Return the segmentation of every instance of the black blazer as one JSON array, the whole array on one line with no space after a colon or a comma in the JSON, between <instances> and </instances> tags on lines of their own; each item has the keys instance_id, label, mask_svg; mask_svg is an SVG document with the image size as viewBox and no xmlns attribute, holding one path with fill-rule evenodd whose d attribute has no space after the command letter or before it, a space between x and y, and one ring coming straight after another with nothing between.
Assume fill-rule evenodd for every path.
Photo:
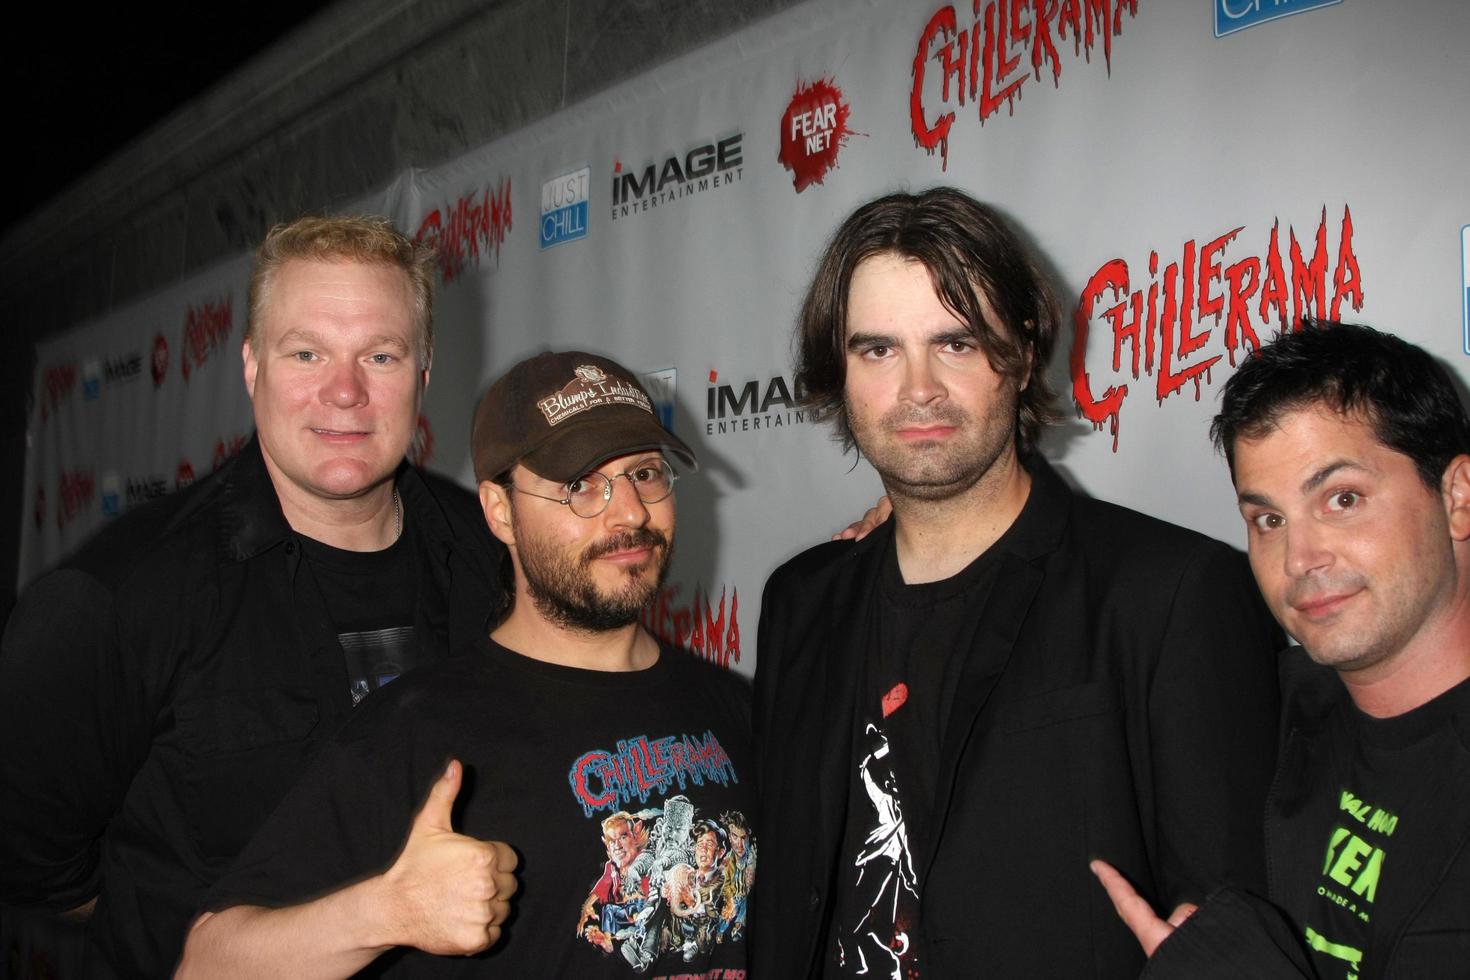
<instances>
[{"instance_id":1,"label":"black blazer","mask_svg":"<svg viewBox=\"0 0 1470 980\"><path fill-rule=\"evenodd\" d=\"M1087 867L1093 856L1112 861L1166 912L1183 899L1201 900L1218 883L1263 884L1262 809L1273 766L1278 703L1274 653L1282 641L1238 552L1212 539L1070 491L1046 463L1034 463L1031 494L1019 518L998 542L1002 563L977 636L993 653L974 662L1001 666L963 670L948 724L928 850L917 854L926 977L1133 977L1145 961ZM773 573L764 592L758 642L754 724L761 774L760 875L752 895L754 978L819 977L829 956L827 941L847 809L860 656L876 602L882 551L892 546L892 522L863 541L826 543L796 557Z\"/></svg>"}]
</instances>

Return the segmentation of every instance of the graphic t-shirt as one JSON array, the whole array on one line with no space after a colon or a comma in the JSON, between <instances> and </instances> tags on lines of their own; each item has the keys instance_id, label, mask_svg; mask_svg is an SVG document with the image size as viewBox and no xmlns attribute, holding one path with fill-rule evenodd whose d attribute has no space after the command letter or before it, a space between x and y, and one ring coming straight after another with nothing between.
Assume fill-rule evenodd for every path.
<instances>
[{"instance_id":1,"label":"graphic t-shirt","mask_svg":"<svg viewBox=\"0 0 1470 980\"><path fill-rule=\"evenodd\" d=\"M994 576L993 548L953 577L938 582L909 585L902 581L895 546L889 545L881 572L880 605L875 609L871 648L863 652L865 697L858 707L852 764L852 785L839 886L827 976L859 976L914 980L921 975L923 958L917 860L925 850L943 766L943 743L959 673L970 657Z\"/></svg>"},{"instance_id":2,"label":"graphic t-shirt","mask_svg":"<svg viewBox=\"0 0 1470 980\"><path fill-rule=\"evenodd\" d=\"M1305 823L1320 828L1315 848L1317 876L1308 885L1303 918L1304 938L1319 976L1333 980L1357 980L1374 954L1368 943L1375 917L1402 915L1424 890L1423 872L1438 874L1424 859L1463 815L1446 813L1439 781L1448 760L1463 752L1457 731L1448 723L1454 714L1470 711L1470 680L1414 711L1388 719L1374 719L1345 704L1336 723L1336 738L1330 751L1321 757L1336 778L1323 781L1332 791L1310 803Z\"/></svg>"},{"instance_id":3,"label":"graphic t-shirt","mask_svg":"<svg viewBox=\"0 0 1470 980\"><path fill-rule=\"evenodd\" d=\"M402 976L562 977L734 980L745 977L747 900L755 879L758 838L749 776L749 693L744 680L668 647L649 670L616 673L571 669L528 659L487 640L483 652L422 667L364 702L213 892L208 907L290 904L389 867L401 849L413 817L449 758L461 759L467 773L455 807L455 831L478 838L504 840L518 852L520 888L501 940L491 951L472 957L439 957L403 948L380 957L368 974Z\"/></svg>"},{"instance_id":4,"label":"graphic t-shirt","mask_svg":"<svg viewBox=\"0 0 1470 980\"><path fill-rule=\"evenodd\" d=\"M391 682L406 671L434 659L423 652L415 639L413 622L420 560L416 528L410 523L389 548L374 552L357 552L340 549L303 537L303 554L329 611L343 651L354 707L371 692Z\"/></svg>"}]
</instances>

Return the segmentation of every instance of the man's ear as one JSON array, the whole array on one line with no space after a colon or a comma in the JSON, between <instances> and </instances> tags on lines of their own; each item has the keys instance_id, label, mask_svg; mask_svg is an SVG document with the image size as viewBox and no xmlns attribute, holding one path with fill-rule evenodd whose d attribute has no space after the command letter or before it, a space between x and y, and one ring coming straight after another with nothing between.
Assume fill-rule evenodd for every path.
<instances>
[{"instance_id":1,"label":"man's ear","mask_svg":"<svg viewBox=\"0 0 1470 980\"><path fill-rule=\"evenodd\" d=\"M248 393L253 399L255 380L258 368L258 362L251 342L247 339L242 344L241 354L242 358L244 383Z\"/></svg>"},{"instance_id":2,"label":"man's ear","mask_svg":"<svg viewBox=\"0 0 1470 980\"><path fill-rule=\"evenodd\" d=\"M1463 542L1470 540L1470 455L1462 454L1453 458L1446 467L1442 480L1442 491L1451 537L1454 541Z\"/></svg>"},{"instance_id":3,"label":"man's ear","mask_svg":"<svg viewBox=\"0 0 1470 980\"><path fill-rule=\"evenodd\" d=\"M488 527L493 535L508 547L513 547L515 543L511 514L510 489L492 481L487 480L481 482L478 489L482 510Z\"/></svg>"}]
</instances>

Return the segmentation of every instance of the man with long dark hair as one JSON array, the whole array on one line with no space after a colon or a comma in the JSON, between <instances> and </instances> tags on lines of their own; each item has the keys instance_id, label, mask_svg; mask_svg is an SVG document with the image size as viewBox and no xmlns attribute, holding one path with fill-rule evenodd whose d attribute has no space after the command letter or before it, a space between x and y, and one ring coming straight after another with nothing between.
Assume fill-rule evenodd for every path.
<instances>
[{"instance_id":1,"label":"man with long dark hair","mask_svg":"<svg viewBox=\"0 0 1470 980\"><path fill-rule=\"evenodd\" d=\"M1038 441L1053 409L1044 374L1060 324L1057 306L1034 261L998 212L951 188L873 200L845 220L826 250L800 313L798 381L811 405L875 466L893 503L894 519L860 542L834 542L807 551L774 572L763 596L755 725L762 759L762 880L752 895L757 976L1130 976L1144 961L1087 872L1086 857L1106 853L1158 895L1200 897L1220 882L1259 883L1263 877L1259 812L1269 778L1277 697L1272 655L1280 639L1237 553L1216 541L1072 491L1040 456Z\"/></svg>"}]
</instances>

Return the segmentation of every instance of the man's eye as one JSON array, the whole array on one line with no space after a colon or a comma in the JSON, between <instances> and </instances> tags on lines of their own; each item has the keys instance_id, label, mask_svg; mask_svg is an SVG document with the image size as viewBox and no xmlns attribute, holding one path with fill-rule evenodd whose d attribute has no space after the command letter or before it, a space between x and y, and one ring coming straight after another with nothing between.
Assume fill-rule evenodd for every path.
<instances>
[{"instance_id":1,"label":"man's eye","mask_svg":"<svg viewBox=\"0 0 1470 980\"><path fill-rule=\"evenodd\" d=\"M378 365L384 365L392 363L395 359L392 355L384 353L378 353L370 356L371 362Z\"/></svg>"},{"instance_id":2,"label":"man's eye","mask_svg":"<svg viewBox=\"0 0 1470 980\"><path fill-rule=\"evenodd\" d=\"M966 353L975 349L975 345L971 341L965 340L955 340L949 342L944 345L945 349L953 353Z\"/></svg>"},{"instance_id":3,"label":"man's eye","mask_svg":"<svg viewBox=\"0 0 1470 980\"><path fill-rule=\"evenodd\" d=\"M1251 521L1258 532L1265 532L1276 529L1284 525L1284 519L1281 515L1270 512L1266 512L1254 516Z\"/></svg>"},{"instance_id":4,"label":"man's eye","mask_svg":"<svg viewBox=\"0 0 1470 980\"><path fill-rule=\"evenodd\" d=\"M570 496L577 496L584 495L590 492L591 485L590 481L585 478L581 478L568 482L564 488L566 493Z\"/></svg>"},{"instance_id":5,"label":"man's eye","mask_svg":"<svg viewBox=\"0 0 1470 980\"><path fill-rule=\"evenodd\" d=\"M1354 508L1361 500L1360 495L1353 491L1339 491L1330 498L1328 504L1329 510L1340 511Z\"/></svg>"},{"instance_id":6,"label":"man's eye","mask_svg":"<svg viewBox=\"0 0 1470 980\"><path fill-rule=\"evenodd\" d=\"M316 359L316 355L311 351L304 350L295 352L292 356L295 359L302 362L309 362Z\"/></svg>"},{"instance_id":7,"label":"man's eye","mask_svg":"<svg viewBox=\"0 0 1470 980\"><path fill-rule=\"evenodd\" d=\"M883 358L889 355L892 349L891 347L884 345L875 345L864 349L863 356L870 358Z\"/></svg>"}]
</instances>

